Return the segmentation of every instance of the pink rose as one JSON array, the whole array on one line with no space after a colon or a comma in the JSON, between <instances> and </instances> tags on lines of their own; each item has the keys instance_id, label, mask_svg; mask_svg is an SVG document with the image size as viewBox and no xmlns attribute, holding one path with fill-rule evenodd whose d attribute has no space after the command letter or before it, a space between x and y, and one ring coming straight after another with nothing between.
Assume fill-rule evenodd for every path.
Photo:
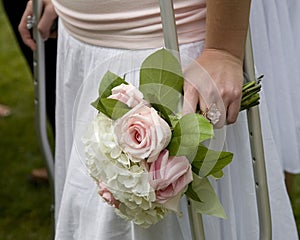
<instances>
[{"instance_id":1,"label":"pink rose","mask_svg":"<svg viewBox=\"0 0 300 240\"><path fill-rule=\"evenodd\" d=\"M165 205L165 207L176 211L178 207L180 198L182 193L186 190L187 185L193 180L191 166L187 158L183 156L177 157L169 157L169 152L165 148L160 154L157 159L157 160L150 164L149 175L149 182L151 186L152 186L156 193L156 198L157 202ZM176 201L172 201L175 197Z\"/></svg>"},{"instance_id":2,"label":"pink rose","mask_svg":"<svg viewBox=\"0 0 300 240\"><path fill-rule=\"evenodd\" d=\"M160 117L155 109L147 106L141 103L132 109L123 116L115 121L114 130L116 140L123 151L131 157L132 161L137 162L147 158L147 162L151 162L155 160L161 151L163 149L167 146L171 138L171 131L169 125Z\"/></svg>"},{"instance_id":3,"label":"pink rose","mask_svg":"<svg viewBox=\"0 0 300 240\"><path fill-rule=\"evenodd\" d=\"M101 197L109 204L114 207L118 208L120 203L115 199L113 195L108 189L104 183L100 182L98 184L99 190L98 192Z\"/></svg>"},{"instance_id":4,"label":"pink rose","mask_svg":"<svg viewBox=\"0 0 300 240\"><path fill-rule=\"evenodd\" d=\"M146 104L145 100L143 98L143 94L137 88L130 84L120 84L112 89L112 95L107 98L110 98L115 99L120 101L124 103L130 107L131 108L135 107L137 105L142 102L143 102Z\"/></svg>"}]
</instances>

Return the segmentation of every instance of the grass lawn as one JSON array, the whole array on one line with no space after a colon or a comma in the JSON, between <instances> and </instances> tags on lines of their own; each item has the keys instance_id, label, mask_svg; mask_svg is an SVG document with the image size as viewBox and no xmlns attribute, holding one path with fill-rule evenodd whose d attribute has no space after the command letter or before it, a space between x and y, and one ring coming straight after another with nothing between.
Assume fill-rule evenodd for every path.
<instances>
[{"instance_id":1,"label":"grass lawn","mask_svg":"<svg viewBox=\"0 0 300 240\"><path fill-rule=\"evenodd\" d=\"M300 239L300 174L298 174L295 178L295 180L293 188L293 192L291 198L291 200L295 217L298 230L298 234Z\"/></svg>"},{"instance_id":2,"label":"grass lawn","mask_svg":"<svg viewBox=\"0 0 300 240\"><path fill-rule=\"evenodd\" d=\"M43 167L42 156L38 146L34 122L33 87L31 74L21 54L0 3L0 104L5 104L12 108L12 115L6 118L0 118L0 192L0 240L44 240L51 239L52 221L52 217L50 209L51 201L49 186L34 186L28 182L28 176L33 168ZM292 198L292 202L299 231L300 233L300 175L297 175L294 187L294 192Z\"/></svg>"},{"instance_id":3,"label":"grass lawn","mask_svg":"<svg viewBox=\"0 0 300 240\"><path fill-rule=\"evenodd\" d=\"M15 40L13 33L9 26L1 4L0 5L0 92L0 103L12 107L12 115L6 118L0 118L0 190L0 240L17 240L22 239L39 240L44 240L51 239L51 234L52 220L50 208L51 204L50 192L49 187L44 185L34 186L28 182L28 176L33 168L43 167L42 157L37 143L34 119L33 90L32 77L29 68L28 68Z\"/></svg>"}]
</instances>

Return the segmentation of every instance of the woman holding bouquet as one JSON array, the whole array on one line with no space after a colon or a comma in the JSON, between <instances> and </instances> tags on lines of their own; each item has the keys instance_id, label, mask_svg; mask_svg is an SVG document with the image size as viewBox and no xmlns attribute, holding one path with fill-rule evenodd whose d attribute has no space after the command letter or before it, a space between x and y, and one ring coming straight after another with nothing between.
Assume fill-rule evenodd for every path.
<instances>
[{"instance_id":1,"label":"woman holding bouquet","mask_svg":"<svg viewBox=\"0 0 300 240\"><path fill-rule=\"evenodd\" d=\"M97 96L97 88L98 82L106 71L110 70L118 75L134 71L137 65L143 61L145 57L163 46L163 39L159 5L157 1L83 1L54 0L45 2L45 10L50 11L47 15L55 15L53 5L60 19L58 38L57 100L56 175L56 239L66 240L71 239L117 239L191 239L190 229L185 198L181 201L182 217L171 214L157 224L146 229L125 221L115 215L113 207L102 202L97 194L97 186L89 175L84 163L84 154L80 141L91 119L95 117L96 112L89 105ZM248 24L250 1L230 0L175 0L174 4L182 64L186 68L185 77L183 113L195 112L198 105L203 112L215 103L221 114L215 126L226 128L226 149L234 154L233 163L225 169L223 178L213 184L227 215L227 220L209 216L203 216L206 239L258 239L258 224L254 182L252 170L250 148L245 113L239 114L243 76L243 68L244 47ZM268 161L272 160L272 165L268 165L269 188L271 201L273 228L273 239L297 239L297 233L292 213L284 186L284 182L277 156L271 154L274 146L272 139L268 139L266 148ZM200 64L211 77L213 84L201 86L202 82L195 75L191 58ZM41 29L44 34L51 25L51 20ZM24 16L31 14L30 5L25 11ZM132 78L131 83L136 86L139 80ZM31 40L23 34L25 43ZM204 93L200 96L201 89L205 89ZM106 192L101 188L102 194Z\"/></svg>"}]
</instances>

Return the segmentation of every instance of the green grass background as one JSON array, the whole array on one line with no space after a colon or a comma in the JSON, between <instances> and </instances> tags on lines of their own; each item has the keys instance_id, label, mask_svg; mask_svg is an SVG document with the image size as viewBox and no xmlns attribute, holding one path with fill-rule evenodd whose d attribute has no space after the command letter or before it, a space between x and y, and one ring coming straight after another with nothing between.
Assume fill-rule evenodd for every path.
<instances>
[{"instance_id":1,"label":"green grass background","mask_svg":"<svg viewBox=\"0 0 300 240\"><path fill-rule=\"evenodd\" d=\"M41 185L35 186L29 183L28 176L33 168L42 167L43 163L42 156L37 141L34 120L33 90L32 77L29 69L19 49L7 19L3 11L2 5L0 2L0 103L8 105L12 108L12 116L5 118L0 118L0 240L44 240L51 239L52 222L51 201L51 196L49 186ZM298 175L295 182L292 197L292 202L299 231L300 233L300 175Z\"/></svg>"},{"instance_id":2,"label":"green grass background","mask_svg":"<svg viewBox=\"0 0 300 240\"><path fill-rule=\"evenodd\" d=\"M28 181L28 177L32 169L43 166L43 159L38 144L36 136L34 117L33 90L33 85L31 73L23 57L17 44L5 14L1 2L0 7L0 103L12 107L12 115L6 118L0 118L0 240L44 240L51 239L52 224L51 205L51 196L49 186L43 185L33 185Z\"/></svg>"}]
</instances>

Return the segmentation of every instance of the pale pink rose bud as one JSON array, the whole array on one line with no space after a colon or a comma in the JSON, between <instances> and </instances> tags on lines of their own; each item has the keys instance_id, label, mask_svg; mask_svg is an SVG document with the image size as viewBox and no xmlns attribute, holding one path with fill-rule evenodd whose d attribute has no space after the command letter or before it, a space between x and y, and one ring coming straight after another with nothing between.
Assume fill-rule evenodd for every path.
<instances>
[{"instance_id":1,"label":"pale pink rose bud","mask_svg":"<svg viewBox=\"0 0 300 240\"><path fill-rule=\"evenodd\" d=\"M142 104L139 104L128 112L123 116L115 121L114 130L115 136L118 143L123 152L129 155L133 162L138 162L147 158L147 162L151 162L155 160L161 151L163 149L168 145L171 138L171 131L169 126L166 121L162 119L154 108L149 107Z\"/></svg>"},{"instance_id":2,"label":"pale pink rose bud","mask_svg":"<svg viewBox=\"0 0 300 240\"><path fill-rule=\"evenodd\" d=\"M149 175L149 182L155 191L156 195L156 202L163 204L169 201L175 206L168 206L168 208L177 209L180 198L176 196L182 193L186 188L189 183L193 180L191 166L187 158L183 156L177 157L169 157L169 152L165 148L160 154L157 159L157 160L150 164ZM171 199L177 197L175 201L170 201Z\"/></svg>"},{"instance_id":3,"label":"pale pink rose bud","mask_svg":"<svg viewBox=\"0 0 300 240\"><path fill-rule=\"evenodd\" d=\"M109 204L114 207L118 208L120 203L115 199L113 195L108 189L104 183L100 182L98 184L99 190L98 192L101 197Z\"/></svg>"},{"instance_id":4,"label":"pale pink rose bud","mask_svg":"<svg viewBox=\"0 0 300 240\"><path fill-rule=\"evenodd\" d=\"M143 98L143 94L135 87L131 84L120 84L112 89L112 95L107 98L109 98L118 100L124 103L131 108L132 108L139 104L143 102L145 105L146 103L146 102Z\"/></svg>"}]
</instances>

